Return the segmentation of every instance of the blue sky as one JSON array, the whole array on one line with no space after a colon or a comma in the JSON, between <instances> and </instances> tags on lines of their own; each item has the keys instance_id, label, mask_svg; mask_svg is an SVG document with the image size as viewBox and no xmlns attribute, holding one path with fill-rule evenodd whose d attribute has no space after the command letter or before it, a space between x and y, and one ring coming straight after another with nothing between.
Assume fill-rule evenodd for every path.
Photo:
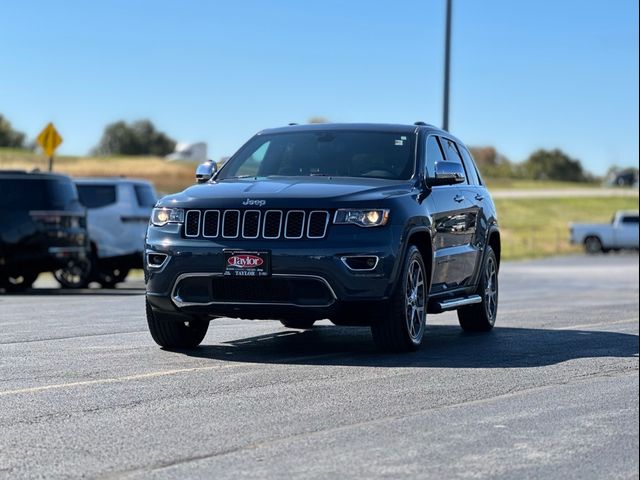
<instances>
[{"instance_id":1,"label":"blue sky","mask_svg":"<svg viewBox=\"0 0 640 480\"><path fill-rule=\"evenodd\" d=\"M48 121L53 121L65 139L60 153L83 154L98 142L104 126L111 121L150 118L157 127L179 141L207 141L212 159L231 154L257 130L319 116L341 122L379 122L410 123L419 120L441 125L444 28L444 0L390 2L378 1L249 1L237 2L109 0L104 2L0 0L0 112L32 139ZM522 161L536 148L561 148L596 173L603 173L611 163L638 166L638 2L631 0L592 1L504 0L453 0L453 22L450 130L469 145L493 145L513 161Z\"/></svg>"}]
</instances>

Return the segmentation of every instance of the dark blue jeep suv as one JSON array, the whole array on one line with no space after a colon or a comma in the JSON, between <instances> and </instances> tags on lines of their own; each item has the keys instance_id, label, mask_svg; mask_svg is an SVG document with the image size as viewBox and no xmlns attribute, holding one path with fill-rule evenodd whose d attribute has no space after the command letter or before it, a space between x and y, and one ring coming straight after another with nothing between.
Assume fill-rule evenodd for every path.
<instances>
[{"instance_id":1,"label":"dark blue jeep suv","mask_svg":"<svg viewBox=\"0 0 640 480\"><path fill-rule=\"evenodd\" d=\"M160 200L153 212L146 239L145 262L147 317L151 333L157 344L169 348L192 348L203 340L210 320L219 317L279 319L286 327L310 329L316 320L327 318L337 325L370 325L374 341L384 350L405 351L418 348L423 338L427 314L457 309L460 324L464 330L485 331L492 329L497 315L500 238L494 205L467 148L451 134L420 122L414 125L344 124L295 125L262 131L254 136L216 172L213 162L198 168L199 184Z\"/></svg>"}]
</instances>

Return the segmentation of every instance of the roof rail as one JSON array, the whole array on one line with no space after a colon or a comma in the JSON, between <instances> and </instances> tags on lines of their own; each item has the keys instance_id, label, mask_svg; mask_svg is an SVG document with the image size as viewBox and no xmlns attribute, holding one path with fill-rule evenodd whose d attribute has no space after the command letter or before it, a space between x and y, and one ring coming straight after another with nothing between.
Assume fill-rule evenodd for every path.
<instances>
[{"instance_id":1,"label":"roof rail","mask_svg":"<svg viewBox=\"0 0 640 480\"><path fill-rule=\"evenodd\" d=\"M293 126L298 125L298 123L292 122L293 123L288 123L288 126Z\"/></svg>"},{"instance_id":2,"label":"roof rail","mask_svg":"<svg viewBox=\"0 0 640 480\"><path fill-rule=\"evenodd\" d=\"M414 122L414 125L419 126L427 126L437 128L434 125L426 123L426 122L421 121L418 121Z\"/></svg>"}]
</instances>

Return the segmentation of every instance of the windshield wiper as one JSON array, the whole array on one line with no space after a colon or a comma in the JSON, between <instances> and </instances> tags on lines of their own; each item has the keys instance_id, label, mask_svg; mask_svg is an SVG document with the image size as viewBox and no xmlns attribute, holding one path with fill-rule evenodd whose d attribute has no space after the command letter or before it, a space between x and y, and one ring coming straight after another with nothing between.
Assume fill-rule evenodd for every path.
<instances>
[{"instance_id":1,"label":"windshield wiper","mask_svg":"<svg viewBox=\"0 0 640 480\"><path fill-rule=\"evenodd\" d=\"M257 176L253 175L241 175L237 176L234 176L226 177L220 180L238 179L253 178L257 178Z\"/></svg>"}]
</instances>

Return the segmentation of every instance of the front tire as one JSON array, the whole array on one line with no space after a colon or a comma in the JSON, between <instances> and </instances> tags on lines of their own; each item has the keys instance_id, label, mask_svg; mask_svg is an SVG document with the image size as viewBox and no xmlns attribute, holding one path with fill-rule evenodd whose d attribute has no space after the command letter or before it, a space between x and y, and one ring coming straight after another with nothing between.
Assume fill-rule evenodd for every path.
<instances>
[{"instance_id":1,"label":"front tire","mask_svg":"<svg viewBox=\"0 0 640 480\"><path fill-rule=\"evenodd\" d=\"M601 241L598 237L594 236L590 236L585 239L584 244L585 249L588 254L595 254L600 253L604 251L603 246Z\"/></svg>"},{"instance_id":2,"label":"front tire","mask_svg":"<svg viewBox=\"0 0 640 480\"><path fill-rule=\"evenodd\" d=\"M426 311L428 292L428 285L425 265L419 250L415 245L410 245L404 261L399 284L389 303L389 308L381 309L371 326L371 330L374 341L379 348L385 351L398 352L405 352L417 350L422 342L426 325Z\"/></svg>"},{"instance_id":3,"label":"front tire","mask_svg":"<svg viewBox=\"0 0 640 480\"><path fill-rule=\"evenodd\" d=\"M97 280L100 285L104 288L115 288L118 283L124 282L129 272L128 268L115 267L117 268L109 268L99 269L97 273Z\"/></svg>"},{"instance_id":4,"label":"front tire","mask_svg":"<svg viewBox=\"0 0 640 480\"><path fill-rule=\"evenodd\" d=\"M183 321L153 311L148 302L146 302L146 313L147 321L151 335L156 343L162 347L170 349L188 349L197 347L203 341L208 329L209 321L203 320L196 320L185 316Z\"/></svg>"},{"instance_id":5,"label":"front tire","mask_svg":"<svg viewBox=\"0 0 640 480\"><path fill-rule=\"evenodd\" d=\"M476 294L482 297L482 302L464 307L458 308L458 317L460 325L465 331L490 331L494 326L497 314L498 302L498 263L493 249L487 245L478 288Z\"/></svg>"},{"instance_id":6,"label":"front tire","mask_svg":"<svg viewBox=\"0 0 640 480\"><path fill-rule=\"evenodd\" d=\"M88 286L91 280L93 265L92 259L87 258L71 261L64 267L54 272L54 277L63 288L77 289L89 287Z\"/></svg>"}]
</instances>

